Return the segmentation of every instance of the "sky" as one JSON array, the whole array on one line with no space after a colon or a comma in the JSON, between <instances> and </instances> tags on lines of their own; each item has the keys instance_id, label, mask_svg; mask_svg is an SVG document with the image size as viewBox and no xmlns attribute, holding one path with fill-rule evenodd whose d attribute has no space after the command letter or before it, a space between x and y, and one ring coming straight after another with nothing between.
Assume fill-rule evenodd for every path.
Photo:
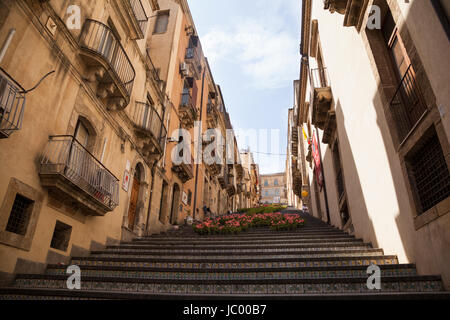
<instances>
[{"instance_id":1,"label":"sky","mask_svg":"<svg viewBox=\"0 0 450 320\"><path fill-rule=\"evenodd\" d=\"M299 53L301 0L188 0L192 16L200 39L204 54L208 59L215 82L220 86L240 148L249 148L254 154L255 161L259 164L261 174L280 172L285 170L287 140L287 129L288 109L293 107L293 81L299 77L300 59Z\"/></svg>"}]
</instances>

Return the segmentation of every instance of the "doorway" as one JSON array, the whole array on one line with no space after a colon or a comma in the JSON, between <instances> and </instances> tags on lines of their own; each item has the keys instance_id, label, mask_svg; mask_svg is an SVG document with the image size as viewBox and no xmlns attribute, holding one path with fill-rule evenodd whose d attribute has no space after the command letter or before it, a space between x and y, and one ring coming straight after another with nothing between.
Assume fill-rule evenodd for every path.
<instances>
[{"instance_id":1,"label":"doorway","mask_svg":"<svg viewBox=\"0 0 450 320\"><path fill-rule=\"evenodd\" d=\"M138 165L136 167L133 180L132 189L130 200L129 210L128 215L128 228L132 231L134 227L137 214L137 207L138 201L141 182L140 179L141 175L141 171Z\"/></svg>"},{"instance_id":2,"label":"doorway","mask_svg":"<svg viewBox=\"0 0 450 320\"><path fill-rule=\"evenodd\" d=\"M173 187L172 198L171 210L170 217L170 224L174 224L177 222L178 218L179 207L180 199L180 187L175 183Z\"/></svg>"}]
</instances>

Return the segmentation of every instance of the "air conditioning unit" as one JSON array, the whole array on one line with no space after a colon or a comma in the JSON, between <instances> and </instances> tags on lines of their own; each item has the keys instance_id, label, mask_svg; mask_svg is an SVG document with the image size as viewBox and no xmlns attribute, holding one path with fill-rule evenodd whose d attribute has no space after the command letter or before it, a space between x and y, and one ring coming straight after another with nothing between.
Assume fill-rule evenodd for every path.
<instances>
[{"instance_id":1,"label":"air conditioning unit","mask_svg":"<svg viewBox=\"0 0 450 320\"><path fill-rule=\"evenodd\" d=\"M189 68L186 62L181 62L180 65L180 73L181 73L183 77L185 77L189 75Z\"/></svg>"}]
</instances>

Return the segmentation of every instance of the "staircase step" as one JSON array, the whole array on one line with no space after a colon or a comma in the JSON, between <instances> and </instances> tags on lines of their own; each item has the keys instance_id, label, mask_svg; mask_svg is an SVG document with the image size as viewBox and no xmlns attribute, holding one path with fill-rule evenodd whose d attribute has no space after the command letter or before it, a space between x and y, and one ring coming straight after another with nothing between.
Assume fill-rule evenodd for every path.
<instances>
[{"instance_id":1,"label":"staircase step","mask_svg":"<svg viewBox=\"0 0 450 320\"><path fill-rule=\"evenodd\" d=\"M84 276L81 280L81 291L88 290L135 292L144 292L156 294L173 293L185 294L190 293L205 294L209 293L224 294L253 294L258 293L262 294L311 293L322 293L320 294L351 292L370 292L366 285L367 277L344 278L290 279L262 279L250 280L246 279L232 280L201 280L201 284L198 280L154 279L107 277L94 277ZM415 276L397 276L393 277L383 276L381 283L381 291L404 292L412 291L417 292L444 291L440 276ZM67 288L67 275L17 275L14 286L20 288L36 288L63 289Z\"/></svg>"},{"instance_id":2,"label":"staircase step","mask_svg":"<svg viewBox=\"0 0 450 320\"><path fill-rule=\"evenodd\" d=\"M200 240L187 241L179 240L169 240L165 241L163 240L141 241L133 241L121 242L120 245L134 245L138 246L147 245L153 245L158 246L163 245L167 246L180 245L192 246L199 245L206 245L210 246L225 245L229 246L252 245L264 246L268 245L287 244L307 244L314 243L318 244L323 243L339 243L343 242L352 243L358 242L360 243L364 241L362 239L358 239L347 237L340 237L342 238L320 239L309 238L293 239L272 239L270 240L264 239L245 241L221 240L206 240L208 239Z\"/></svg>"},{"instance_id":3,"label":"staircase step","mask_svg":"<svg viewBox=\"0 0 450 320\"><path fill-rule=\"evenodd\" d=\"M364 300L420 300L424 299L431 300L446 300L450 299L450 292L381 292L331 293L325 294L307 293L267 294L234 294L230 295L220 294L194 294L196 293L182 294L171 293L163 294L155 294L143 292L132 292L89 290L46 289L44 288L5 288L0 290L0 300L102 300L139 300L186 300L190 301L197 300L222 300L226 299L241 300L254 300L258 301L273 300Z\"/></svg>"},{"instance_id":4,"label":"staircase step","mask_svg":"<svg viewBox=\"0 0 450 320\"><path fill-rule=\"evenodd\" d=\"M317 248L321 250L312 251L310 247L303 250L293 248L296 250L280 249L279 251L275 250L267 250L263 249L259 250L244 250L238 251L228 250L203 252L197 251L189 252L183 251L179 252L175 251L164 251L166 252L150 251L137 250L95 251L91 252L92 256L113 257L126 256L130 257L151 256L155 258L166 258L168 257L180 259L209 259L207 258L234 260L238 256L245 256L250 259L258 259L266 257L281 258L296 258L307 257L309 258L319 256L345 256L364 255L368 256L379 255L383 255L383 249L364 248L360 249L336 248Z\"/></svg>"},{"instance_id":5,"label":"staircase step","mask_svg":"<svg viewBox=\"0 0 450 320\"><path fill-rule=\"evenodd\" d=\"M231 235L216 235L204 236L198 235L187 237L156 237L152 238L148 237L144 238L138 238L134 240L134 242L149 241L184 241L182 242L191 241L195 241L208 239L211 241L219 241L219 240L239 242L243 241L266 240L299 239L324 239L345 238L349 238L354 239L354 237L346 234L334 234L330 235L312 234L304 235L306 234L290 235L279 235L279 236L271 234L266 236L262 235L257 236L239 237L234 237Z\"/></svg>"},{"instance_id":6,"label":"staircase step","mask_svg":"<svg viewBox=\"0 0 450 320\"><path fill-rule=\"evenodd\" d=\"M203 244L199 245L191 244L176 244L172 245L162 244L120 244L122 245L107 246L106 250L128 249L127 250L133 249L146 250L192 250L223 250L230 249L230 245L223 245L217 244L213 245L209 244ZM371 247L370 244L359 242L350 242L326 242L320 243L312 242L280 244L265 244L263 248L268 249L307 248L345 247ZM239 244L233 246L233 249L238 250L249 250L260 249L263 247L259 244Z\"/></svg>"},{"instance_id":7,"label":"staircase step","mask_svg":"<svg viewBox=\"0 0 450 320\"><path fill-rule=\"evenodd\" d=\"M284 268L238 269L183 269L181 268L175 269L123 267L93 266L84 266L82 269L82 276L95 277L114 277L140 279L166 279L189 280L228 280L251 279L301 279L324 278L344 278L367 277L367 266L335 267ZM417 275L415 266L411 264L405 265L394 265L380 266L381 272L381 277L388 276L408 276ZM46 271L46 275L57 275L66 276L66 269L68 266L58 266L49 266Z\"/></svg>"},{"instance_id":8,"label":"staircase step","mask_svg":"<svg viewBox=\"0 0 450 320\"><path fill-rule=\"evenodd\" d=\"M73 258L71 263L81 267L86 266L115 266L145 268L150 267L169 269L170 268L207 269L233 269L237 268L241 269L245 268L249 269L260 268L284 268L289 267L296 268L300 267L341 266L367 266L372 263L378 265L398 265L398 260L396 256L361 256L345 257L341 256L335 257L290 258L275 258L271 257L267 258L253 259L246 257L237 257L231 261L228 259L178 259L170 258L158 259L147 257L115 257L111 258L105 257L77 257Z\"/></svg>"},{"instance_id":9,"label":"staircase step","mask_svg":"<svg viewBox=\"0 0 450 320\"><path fill-rule=\"evenodd\" d=\"M146 237L142 237L137 239L156 239L179 238L202 238L229 237L236 238L259 237L263 237L270 236L276 238L280 237L293 236L299 236L312 235L316 236L339 235L348 235L342 231L335 230L323 231L312 231L298 231L294 232L284 231L277 231L255 232L243 232L236 234L222 234L202 235L198 234L193 231L188 233L159 234Z\"/></svg>"},{"instance_id":10,"label":"staircase step","mask_svg":"<svg viewBox=\"0 0 450 320\"><path fill-rule=\"evenodd\" d=\"M330 244L317 244L301 245L297 244L272 246L264 246L262 249L261 246L242 246L244 247L233 246L230 250L230 246L205 247L193 246L184 247L174 246L164 247L136 246L110 246L99 252L116 253L120 253L125 252L126 255L130 252L134 252L152 255L155 254L182 254L205 255L210 253L215 254L215 253L226 254L230 253L234 254L265 253L278 252L276 253L285 252L287 253L296 252L324 251L329 252L337 250L342 250L371 249L370 244L358 243L334 243ZM95 250L93 253L97 253Z\"/></svg>"}]
</instances>

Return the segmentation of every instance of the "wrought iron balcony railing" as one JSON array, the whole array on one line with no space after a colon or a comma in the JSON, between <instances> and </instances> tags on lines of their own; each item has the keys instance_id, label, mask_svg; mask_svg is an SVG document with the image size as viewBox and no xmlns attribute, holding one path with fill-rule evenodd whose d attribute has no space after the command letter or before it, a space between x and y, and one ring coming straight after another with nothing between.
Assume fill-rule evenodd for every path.
<instances>
[{"instance_id":1,"label":"wrought iron balcony railing","mask_svg":"<svg viewBox=\"0 0 450 320\"><path fill-rule=\"evenodd\" d=\"M102 215L118 206L119 202L119 180L98 160L72 136L51 136L43 152L40 163L40 175L44 186L56 188L63 192L68 196L74 198L88 209L92 215Z\"/></svg>"},{"instance_id":2,"label":"wrought iron balcony railing","mask_svg":"<svg viewBox=\"0 0 450 320\"><path fill-rule=\"evenodd\" d=\"M403 141L416 124L421 118L427 109L422 97L420 90L416 82L414 71L410 65L402 78L394 95L390 103L390 108L397 125L397 129L400 141Z\"/></svg>"},{"instance_id":3,"label":"wrought iron balcony railing","mask_svg":"<svg viewBox=\"0 0 450 320\"><path fill-rule=\"evenodd\" d=\"M22 126L23 115L25 106L25 98L24 89L5 72L0 68L0 138L8 138L12 132L19 130Z\"/></svg>"},{"instance_id":4,"label":"wrought iron balcony railing","mask_svg":"<svg viewBox=\"0 0 450 320\"><path fill-rule=\"evenodd\" d=\"M137 129L141 130L152 135L154 139L158 142L159 147L164 150L165 139L167 135L167 131L164 125L163 119L161 117L158 113L154 106L147 103L139 102L135 102L135 109L133 117L133 121Z\"/></svg>"},{"instance_id":5,"label":"wrought iron balcony railing","mask_svg":"<svg viewBox=\"0 0 450 320\"><path fill-rule=\"evenodd\" d=\"M135 71L131 62L122 46L110 28L106 25L98 21L87 19L83 27L80 37L80 44L83 49L100 58L107 64L114 75L113 78L125 92L128 103L135 77Z\"/></svg>"},{"instance_id":6,"label":"wrought iron balcony railing","mask_svg":"<svg viewBox=\"0 0 450 320\"><path fill-rule=\"evenodd\" d=\"M179 110L182 118L182 123L189 128L193 126L194 122L197 118L197 111L193 103L192 97L191 96L189 92L183 92L181 98L180 106Z\"/></svg>"},{"instance_id":7,"label":"wrought iron balcony railing","mask_svg":"<svg viewBox=\"0 0 450 320\"><path fill-rule=\"evenodd\" d=\"M197 80L199 77L202 69L200 56L197 47L188 47L186 50L185 58L186 62L190 63L193 65Z\"/></svg>"},{"instance_id":8,"label":"wrought iron balcony railing","mask_svg":"<svg viewBox=\"0 0 450 320\"><path fill-rule=\"evenodd\" d=\"M141 30L143 35L145 35L146 27L147 29L148 18L146 14L143 6L141 0L129 0L131 6L134 14L134 16Z\"/></svg>"},{"instance_id":9,"label":"wrought iron balcony railing","mask_svg":"<svg viewBox=\"0 0 450 320\"><path fill-rule=\"evenodd\" d=\"M328 72L326 67L321 67L317 68L311 69L310 74L311 84L312 88L323 88L328 87L330 86L330 82Z\"/></svg>"}]
</instances>

